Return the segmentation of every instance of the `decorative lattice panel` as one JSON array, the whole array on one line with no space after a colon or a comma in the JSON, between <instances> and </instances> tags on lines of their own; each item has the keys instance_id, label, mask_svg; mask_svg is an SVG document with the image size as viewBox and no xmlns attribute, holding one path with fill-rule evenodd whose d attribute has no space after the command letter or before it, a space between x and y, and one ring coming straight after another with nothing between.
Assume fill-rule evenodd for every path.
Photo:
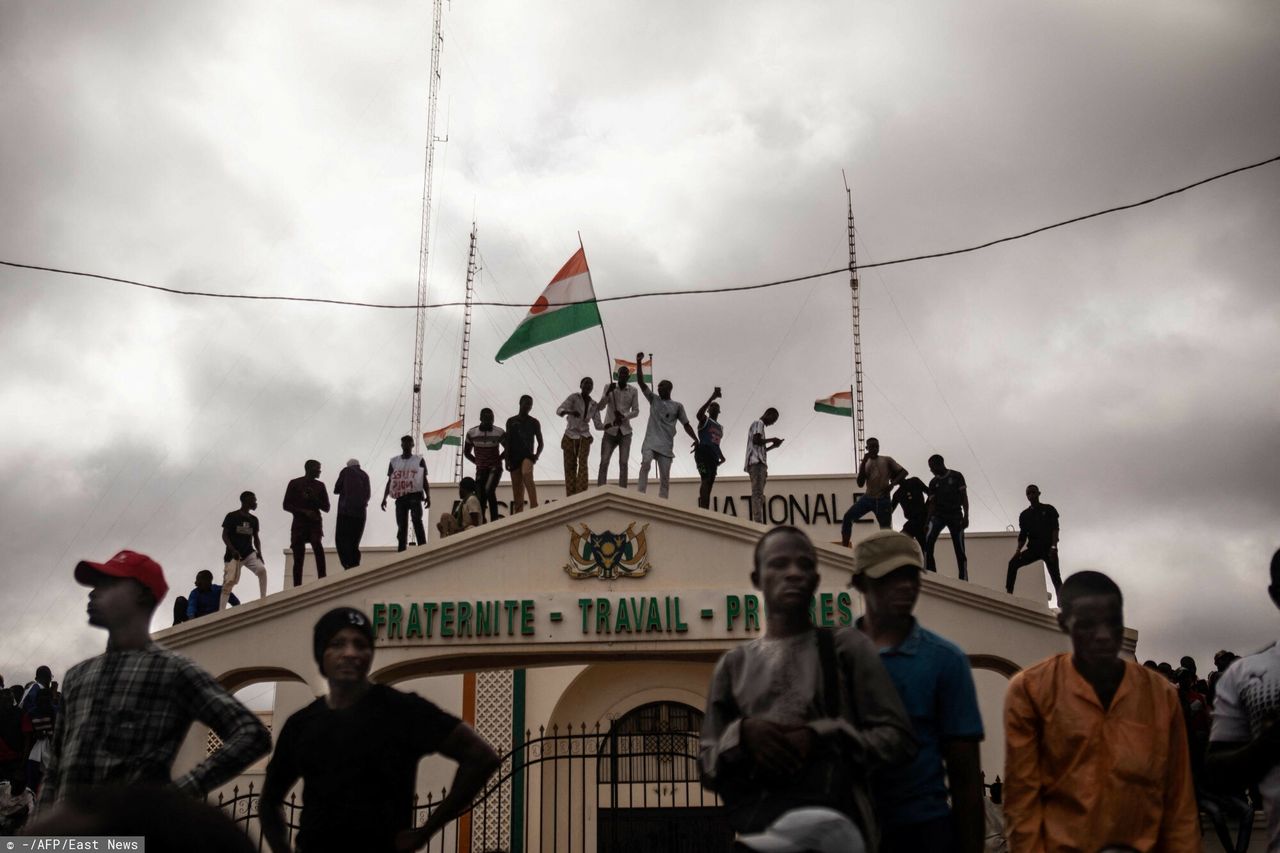
<instances>
[{"instance_id":1,"label":"decorative lattice panel","mask_svg":"<svg viewBox=\"0 0 1280 853\"><path fill-rule=\"evenodd\" d=\"M501 755L506 756L512 748L513 698L513 674L511 670L477 672L476 677L476 731ZM505 849L509 841L510 824L511 790L509 784L504 786L489 806L489 815L496 808L500 810L501 820L488 820L473 830L473 849L484 850ZM510 759L508 756L494 778L502 778L511 772Z\"/></svg>"}]
</instances>

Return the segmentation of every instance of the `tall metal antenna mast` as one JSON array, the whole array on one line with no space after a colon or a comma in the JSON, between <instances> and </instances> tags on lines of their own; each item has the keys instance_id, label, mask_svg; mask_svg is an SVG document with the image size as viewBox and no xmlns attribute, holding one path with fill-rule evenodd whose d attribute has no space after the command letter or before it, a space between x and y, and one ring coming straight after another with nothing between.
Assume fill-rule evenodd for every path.
<instances>
[{"instance_id":1,"label":"tall metal antenna mast","mask_svg":"<svg viewBox=\"0 0 1280 853\"><path fill-rule=\"evenodd\" d=\"M426 325L426 309L428 286L428 267L432 201L432 185L440 75L440 57L443 43L442 28L443 0L434 0L428 118L420 242L413 381L410 434L416 446L422 436L421 423L423 367L423 348Z\"/></svg>"},{"instance_id":2,"label":"tall metal antenna mast","mask_svg":"<svg viewBox=\"0 0 1280 853\"><path fill-rule=\"evenodd\" d=\"M465 434L466 394L468 377L469 347L475 276L477 269L476 260L477 228L473 219L466 277L466 288L460 369L459 390L457 412L457 419L462 422ZM461 482L463 470L463 445L459 445L455 456L454 483Z\"/></svg>"},{"instance_id":3,"label":"tall metal antenna mast","mask_svg":"<svg viewBox=\"0 0 1280 853\"><path fill-rule=\"evenodd\" d=\"M853 213L851 193L844 170L842 172L848 205L848 241L850 282L852 305L852 339L853 343L854 391L854 471L859 470L864 453L865 440L864 423L864 398L863 375L860 334L860 291L857 270L854 217Z\"/></svg>"}]
</instances>

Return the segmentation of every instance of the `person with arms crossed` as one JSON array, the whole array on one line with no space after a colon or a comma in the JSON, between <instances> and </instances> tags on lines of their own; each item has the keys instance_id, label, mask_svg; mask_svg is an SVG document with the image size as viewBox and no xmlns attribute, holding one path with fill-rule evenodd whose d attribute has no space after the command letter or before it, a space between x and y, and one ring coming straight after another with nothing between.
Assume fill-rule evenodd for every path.
<instances>
[{"instance_id":1,"label":"person with arms crossed","mask_svg":"<svg viewBox=\"0 0 1280 853\"><path fill-rule=\"evenodd\" d=\"M242 568L248 568L258 579L261 600L266 597L267 573L262 557L262 548L259 536L259 519L252 513L257 507L256 495L250 490L240 494L240 508L226 514L222 526L222 540L224 544L224 558L223 581L218 609L226 609L234 587L239 581Z\"/></svg>"},{"instance_id":2,"label":"person with arms crossed","mask_svg":"<svg viewBox=\"0 0 1280 853\"><path fill-rule=\"evenodd\" d=\"M1116 848L1167 853L1199 853L1202 849L1186 731L1176 689L1159 673L1120 657L1123 636L1123 596L1118 586L1105 574L1085 570L1065 579L1057 619L1072 648L1021 671L1013 677L1006 694L1004 716L1005 737L1004 814L1010 853L1072 853Z\"/></svg>"},{"instance_id":3,"label":"person with arms crossed","mask_svg":"<svg viewBox=\"0 0 1280 853\"><path fill-rule=\"evenodd\" d=\"M329 693L292 715L281 729L262 790L259 812L265 839L275 853L290 852L283 812L284 797L301 778L305 794L297 848L304 853L382 852L419 850L444 826L463 812L501 763L496 753L470 726L421 697L367 679L374 654L374 631L370 620L358 610L341 606L324 614L313 631L313 654L328 686ZM437 753L459 765L447 794L419 829L412 828L417 770L421 757Z\"/></svg>"},{"instance_id":4,"label":"person with arms crossed","mask_svg":"<svg viewBox=\"0 0 1280 853\"><path fill-rule=\"evenodd\" d=\"M463 450L464 456L475 465L476 495L483 509L488 509L488 521L496 521L499 516L497 490L502 475L504 454L503 447L504 429L495 426L492 408L481 408L479 425L470 429L465 436Z\"/></svg>"},{"instance_id":5,"label":"person with arms crossed","mask_svg":"<svg viewBox=\"0 0 1280 853\"><path fill-rule=\"evenodd\" d=\"M322 512L329 512L330 506L327 489L319 479L322 465L316 460L308 460L304 466L304 476L290 481L286 489L283 502L283 510L292 513L291 538L293 586L298 587L301 583L306 544L311 545L318 578L324 578L326 574L325 556L322 542L323 534Z\"/></svg>"},{"instance_id":6,"label":"person with arms crossed","mask_svg":"<svg viewBox=\"0 0 1280 853\"><path fill-rule=\"evenodd\" d=\"M892 525L892 508L890 490L905 479L908 472L891 457L879 455L879 440L873 437L866 440L866 452L859 466L857 484L860 488L865 487L865 491L843 516L841 526L841 542L846 547L850 546L853 524L868 513L873 513L881 529L889 529Z\"/></svg>"},{"instance_id":7,"label":"person with arms crossed","mask_svg":"<svg viewBox=\"0 0 1280 853\"><path fill-rule=\"evenodd\" d=\"M696 444L698 439L691 426L683 405L671 399L673 384L664 378L659 384L656 396L648 387L641 369L638 379L641 392L650 403L650 412L643 445L638 489L639 493L646 493L650 469L656 461L659 477L659 497L668 498L670 469L674 456L675 423L679 420L690 439ZM643 353L637 353L636 364L643 364Z\"/></svg>"},{"instance_id":8,"label":"person with arms crossed","mask_svg":"<svg viewBox=\"0 0 1280 853\"><path fill-rule=\"evenodd\" d=\"M590 396L594 383L590 377L583 377L580 382L580 391L569 396L556 411L557 416L566 417L566 426L561 445L564 456L564 477L566 497L586 491L589 476L587 466L589 452L592 441L591 428L592 422L598 419L598 405Z\"/></svg>"},{"instance_id":9,"label":"person with arms crossed","mask_svg":"<svg viewBox=\"0 0 1280 853\"><path fill-rule=\"evenodd\" d=\"M864 596L865 614L855 625L874 643L909 715L920 751L911 763L883 769L873 781L876 809L882 824L881 853L981 853L984 845L984 810L979 745L985 734L967 654L952 642L924 628L912 614L918 600L924 563L919 545L907 535L893 531L877 531L855 546L852 586Z\"/></svg>"},{"instance_id":10,"label":"person with arms crossed","mask_svg":"<svg viewBox=\"0 0 1280 853\"><path fill-rule=\"evenodd\" d=\"M178 789L200 798L229 781L271 749L271 735L258 718L194 663L152 642L149 632L153 612L168 590L161 567L146 555L124 550L102 564L82 560L75 568L75 580L89 587L88 623L108 631L106 653L74 665L63 680L63 701L52 741L40 803L42 808L84 789L140 783L169 784L172 765L193 721L207 724L222 741L222 746L174 783Z\"/></svg>"}]
</instances>

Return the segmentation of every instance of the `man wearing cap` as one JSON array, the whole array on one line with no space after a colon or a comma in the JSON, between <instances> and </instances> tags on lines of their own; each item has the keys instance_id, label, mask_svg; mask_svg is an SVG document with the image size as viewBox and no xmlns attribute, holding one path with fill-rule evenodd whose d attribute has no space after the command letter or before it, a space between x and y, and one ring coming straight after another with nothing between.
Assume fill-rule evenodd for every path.
<instances>
[{"instance_id":1,"label":"man wearing cap","mask_svg":"<svg viewBox=\"0 0 1280 853\"><path fill-rule=\"evenodd\" d=\"M984 843L984 813L979 748L984 732L970 665L964 652L955 644L921 626L912 614L919 594L924 561L918 545L910 536L894 531L878 531L855 546L852 585L864 596L865 614L855 626L873 642L910 716L919 751L911 763L884 769L872 783L882 827L881 853L982 852Z\"/></svg>"},{"instance_id":2,"label":"man wearing cap","mask_svg":"<svg viewBox=\"0 0 1280 853\"><path fill-rule=\"evenodd\" d=\"M912 758L916 752L910 723L897 693L871 642L858 631L815 629L809 611L819 580L816 551L804 531L781 525L765 533L756 544L751 581L764 595L766 635L730 649L717 663L710 686L700 741L700 766L704 785L723 796L732 828L743 833L760 832L791 810L817 806L836 808L853 821L871 851L877 834L865 774Z\"/></svg>"},{"instance_id":3,"label":"man wearing cap","mask_svg":"<svg viewBox=\"0 0 1280 853\"><path fill-rule=\"evenodd\" d=\"M56 726L40 801L44 807L82 789L138 783L169 783L173 761L194 720L210 726L224 745L175 782L179 789L200 797L236 776L271 747L271 736L258 718L191 661L153 643L148 632L152 614L168 590L161 567L148 557L126 549L104 563L81 561L75 568L75 580L89 587L88 623L109 631L106 652L72 667L63 680L62 709Z\"/></svg>"},{"instance_id":4,"label":"man wearing cap","mask_svg":"<svg viewBox=\"0 0 1280 853\"><path fill-rule=\"evenodd\" d=\"M419 850L441 828L464 811L500 764L499 756L468 725L419 696L368 681L374 650L374 631L370 620L359 610L343 607L328 611L315 625L312 651L330 692L291 716L281 729L262 790L260 815L264 836L275 853L289 851L283 812L284 798L300 777L305 791L298 848L307 852ZM419 829L412 828L417 767L422 757L436 752L457 762L459 766L447 794Z\"/></svg>"},{"instance_id":5,"label":"man wearing cap","mask_svg":"<svg viewBox=\"0 0 1280 853\"><path fill-rule=\"evenodd\" d=\"M333 488L334 494L338 495L337 515L335 533L335 547L344 570L359 567L361 560L360 544L366 523L368 505L371 495L371 487L368 474L363 471L358 460L351 458L340 473Z\"/></svg>"},{"instance_id":6,"label":"man wearing cap","mask_svg":"<svg viewBox=\"0 0 1280 853\"><path fill-rule=\"evenodd\" d=\"M293 479L288 483L283 501L283 509L292 514L291 538L293 586L301 586L306 544L311 544L318 579L326 576L325 554L322 542L323 534L322 512L329 512L330 506L327 489L319 479L322 464L316 460L307 460L304 466L304 476Z\"/></svg>"}]
</instances>

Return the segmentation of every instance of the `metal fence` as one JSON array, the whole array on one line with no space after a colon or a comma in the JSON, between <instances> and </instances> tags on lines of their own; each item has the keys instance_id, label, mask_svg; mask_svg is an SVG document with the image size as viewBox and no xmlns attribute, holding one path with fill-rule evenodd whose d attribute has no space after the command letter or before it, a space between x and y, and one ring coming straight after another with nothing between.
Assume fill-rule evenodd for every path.
<instances>
[{"instance_id":1,"label":"metal fence","mask_svg":"<svg viewBox=\"0 0 1280 853\"><path fill-rule=\"evenodd\" d=\"M464 853L620 853L666 851L674 853L716 853L732 849L732 835L719 799L700 784L697 762L699 713L686 719L668 706L651 706L602 732L597 724L526 732L525 741L504 756L501 768L466 814L448 824L424 849L431 851ZM258 793L250 782L246 789L234 788L230 797L220 796L217 805L244 829L260 850L264 848L258 817ZM419 827L439 806L444 790L416 797L412 823ZM295 793L283 805L291 842L300 824L301 806Z\"/></svg>"}]
</instances>

